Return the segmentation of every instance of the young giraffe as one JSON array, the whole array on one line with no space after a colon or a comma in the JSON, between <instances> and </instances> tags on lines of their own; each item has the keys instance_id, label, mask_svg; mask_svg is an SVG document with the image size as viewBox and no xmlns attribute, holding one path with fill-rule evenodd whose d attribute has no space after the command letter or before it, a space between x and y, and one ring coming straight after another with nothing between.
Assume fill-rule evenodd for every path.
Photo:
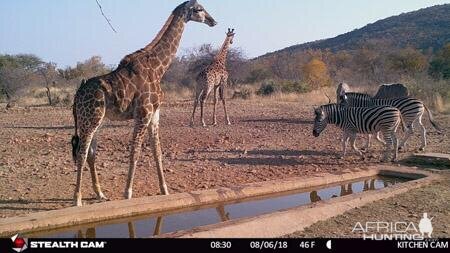
<instances>
[{"instance_id":1,"label":"young giraffe","mask_svg":"<svg viewBox=\"0 0 450 253\"><path fill-rule=\"evenodd\" d=\"M115 70L108 74L92 78L82 83L74 98L73 112L75 124L75 135L72 139L73 157L77 166L77 183L74 198L75 203L78 207L82 205L81 189L82 173L83 166L87 159L91 172L94 191L100 199L106 199L100 188L94 164L95 158L95 133L106 116L111 120L134 120L134 130L131 145L131 151L128 178L125 191L125 197L129 199L132 195L132 188L135 169L138 161L145 132L149 127L151 147L156 164L161 192L168 195L168 190L164 178L162 163L162 155L159 137L159 110L163 97L163 93L160 86L160 80L170 65L176 53L185 25L189 21L204 23L212 27L218 24L196 0L190 0L178 6L172 13L161 30L150 44L134 53L126 56Z\"/></svg>"},{"instance_id":2,"label":"young giraffe","mask_svg":"<svg viewBox=\"0 0 450 253\"><path fill-rule=\"evenodd\" d=\"M204 104L213 88L214 90L214 96L213 119L213 125L217 125L216 113L217 95L217 90L219 89L220 98L222 101L226 120L228 125L231 124L227 113L224 90L228 79L228 73L226 66L228 50L233 41L234 35L235 35L234 30L229 28L226 34L226 38L220 50L210 65L206 69L199 73L196 79L197 83L193 111L190 123L192 127L194 124L195 111L199 102L201 106L201 117L202 127L206 126L204 119Z\"/></svg>"}]
</instances>

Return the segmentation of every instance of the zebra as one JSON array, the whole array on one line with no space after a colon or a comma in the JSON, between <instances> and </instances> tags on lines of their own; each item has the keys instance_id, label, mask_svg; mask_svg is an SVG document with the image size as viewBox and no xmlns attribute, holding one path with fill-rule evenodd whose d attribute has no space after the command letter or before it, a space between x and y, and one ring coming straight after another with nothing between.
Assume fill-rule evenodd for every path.
<instances>
[{"instance_id":1,"label":"zebra","mask_svg":"<svg viewBox=\"0 0 450 253\"><path fill-rule=\"evenodd\" d=\"M377 99L394 98L407 97L409 96L409 92L407 87L403 84L399 83L396 83L392 84L383 84L379 85L377 92L377 93L372 97ZM336 92L337 100L339 104L340 97L346 93L353 92L351 88L347 83L343 82L341 82L337 87Z\"/></svg>"},{"instance_id":2,"label":"zebra","mask_svg":"<svg viewBox=\"0 0 450 253\"><path fill-rule=\"evenodd\" d=\"M372 98L381 99L394 98L407 97L409 96L409 92L406 86L400 83L397 83L393 84L384 84L380 85L378 90L376 94Z\"/></svg>"},{"instance_id":3,"label":"zebra","mask_svg":"<svg viewBox=\"0 0 450 253\"><path fill-rule=\"evenodd\" d=\"M322 131L326 128L327 124L334 124L343 130L343 138L342 143L343 153L341 158L345 158L347 145L349 140L352 147L362 158L364 158L363 153L356 147L355 142L357 133L370 134L381 132L385 140L385 150L381 161L388 161L389 157L389 153L393 153L392 161L396 161L398 153L398 141L395 133L401 121L401 114L398 109L390 106L384 106L362 107L358 108L354 107L346 107L336 104L327 104L314 109L315 117L313 129L313 136L318 137Z\"/></svg>"},{"instance_id":4,"label":"zebra","mask_svg":"<svg viewBox=\"0 0 450 253\"><path fill-rule=\"evenodd\" d=\"M337 100L335 101L339 101L340 99L340 97L346 93L351 91L350 87L347 83L343 82L340 82L338 86L336 92L336 94ZM338 103L340 102L336 102Z\"/></svg>"},{"instance_id":5,"label":"zebra","mask_svg":"<svg viewBox=\"0 0 450 253\"><path fill-rule=\"evenodd\" d=\"M433 117L429 109L425 106L423 102L417 99L409 97L386 99L376 99L367 94L350 92L340 97L341 105L348 107L364 107L379 106L383 105L396 107L401 111L403 126L406 130L405 136L399 145L399 150L405 148L406 143L414 131L414 123L417 121L421 129L420 133L422 138L422 142L419 148L420 151L424 151L427 144L426 135L426 130L422 122L422 117L425 109L427 111L430 122L436 130L441 131L440 127L434 122Z\"/></svg>"}]
</instances>

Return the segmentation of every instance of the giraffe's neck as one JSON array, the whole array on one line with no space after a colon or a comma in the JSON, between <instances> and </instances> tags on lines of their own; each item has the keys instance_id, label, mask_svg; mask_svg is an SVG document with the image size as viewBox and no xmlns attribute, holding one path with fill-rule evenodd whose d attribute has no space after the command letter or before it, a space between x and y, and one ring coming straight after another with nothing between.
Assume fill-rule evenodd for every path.
<instances>
[{"instance_id":1,"label":"giraffe's neck","mask_svg":"<svg viewBox=\"0 0 450 253\"><path fill-rule=\"evenodd\" d=\"M149 51L149 55L156 56L160 65L160 66L150 66L154 69L157 68L158 72L162 72L162 74L167 70L176 54L181 38L185 25L185 21L183 16L174 16L168 18L172 20L168 25L166 30L161 34L160 39ZM152 65L155 63L151 62Z\"/></svg>"},{"instance_id":2,"label":"giraffe's neck","mask_svg":"<svg viewBox=\"0 0 450 253\"><path fill-rule=\"evenodd\" d=\"M124 67L131 62L135 61L139 61L145 65L147 71L152 71L155 73L156 81L160 81L163 75L167 70L176 54L185 25L185 18L182 12L174 11L169 17L163 27L158 33L151 43L150 43L143 48L125 57L120 63L118 68Z\"/></svg>"},{"instance_id":3,"label":"giraffe's neck","mask_svg":"<svg viewBox=\"0 0 450 253\"><path fill-rule=\"evenodd\" d=\"M215 63L224 67L226 66L228 51L228 50L230 46L230 42L231 38L227 36L220 50L217 55L216 54L214 61L217 62Z\"/></svg>"}]
</instances>

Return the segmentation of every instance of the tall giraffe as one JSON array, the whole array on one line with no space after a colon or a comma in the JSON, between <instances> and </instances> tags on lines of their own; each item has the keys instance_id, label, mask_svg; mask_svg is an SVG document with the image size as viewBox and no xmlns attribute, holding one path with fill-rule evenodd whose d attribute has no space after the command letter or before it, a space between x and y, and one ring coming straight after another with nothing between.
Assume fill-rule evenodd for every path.
<instances>
[{"instance_id":1,"label":"tall giraffe","mask_svg":"<svg viewBox=\"0 0 450 253\"><path fill-rule=\"evenodd\" d=\"M226 120L228 125L231 124L227 113L224 90L228 79L228 72L226 67L228 50L233 41L234 35L235 35L234 30L229 28L223 45L211 64L205 69L199 73L196 79L197 83L193 110L190 123L192 127L194 124L195 111L199 102L201 106L201 123L204 128L206 125L204 119L204 104L213 88L214 90L214 96L213 119L213 125L217 125L216 113L217 95L217 90L219 90L220 98L222 101Z\"/></svg>"},{"instance_id":2,"label":"tall giraffe","mask_svg":"<svg viewBox=\"0 0 450 253\"><path fill-rule=\"evenodd\" d=\"M176 7L161 30L150 44L124 58L116 69L108 74L92 78L82 83L74 98L73 112L75 124L75 134L72 139L73 157L77 167L77 183L74 197L75 205L82 206L81 186L83 166L87 160L91 172L93 187L99 199L106 199L101 190L94 164L96 147L95 134L105 117L111 120L134 120L134 130L131 143L131 151L128 178L124 195L128 199L132 197L132 190L135 168L141 152L141 147L145 133L149 128L151 146L157 169L161 193L168 194L167 186L165 182L162 164L162 155L159 136L159 111L163 96L160 84L161 79L171 63L176 53L185 25L189 21L204 23L211 27L218 24L196 0L190 0Z\"/></svg>"}]
</instances>

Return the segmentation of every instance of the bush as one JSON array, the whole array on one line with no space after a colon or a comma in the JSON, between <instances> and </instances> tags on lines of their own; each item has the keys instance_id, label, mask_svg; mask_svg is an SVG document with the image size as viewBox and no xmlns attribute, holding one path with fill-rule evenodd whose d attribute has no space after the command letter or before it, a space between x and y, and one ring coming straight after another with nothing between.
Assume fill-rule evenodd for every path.
<instances>
[{"instance_id":1,"label":"bush","mask_svg":"<svg viewBox=\"0 0 450 253\"><path fill-rule=\"evenodd\" d=\"M312 89L310 85L309 84L297 81L285 81L280 83L281 89L282 92L287 93L306 93L312 91Z\"/></svg>"},{"instance_id":2,"label":"bush","mask_svg":"<svg viewBox=\"0 0 450 253\"><path fill-rule=\"evenodd\" d=\"M259 89L258 88L257 95L268 96L276 92L276 86L272 80L271 82L267 83L263 83Z\"/></svg>"},{"instance_id":3,"label":"bush","mask_svg":"<svg viewBox=\"0 0 450 253\"><path fill-rule=\"evenodd\" d=\"M243 88L239 90L235 90L232 96L232 99L250 99L252 96L252 91L250 89L246 88Z\"/></svg>"},{"instance_id":4,"label":"bush","mask_svg":"<svg viewBox=\"0 0 450 253\"><path fill-rule=\"evenodd\" d=\"M257 92L258 95L261 95L266 96L271 95L276 92L287 93L306 93L312 91L312 87L308 84L303 82L298 81L294 81L284 80L285 81L280 81L277 83L273 82L275 81L270 81L266 83L263 83Z\"/></svg>"}]
</instances>

